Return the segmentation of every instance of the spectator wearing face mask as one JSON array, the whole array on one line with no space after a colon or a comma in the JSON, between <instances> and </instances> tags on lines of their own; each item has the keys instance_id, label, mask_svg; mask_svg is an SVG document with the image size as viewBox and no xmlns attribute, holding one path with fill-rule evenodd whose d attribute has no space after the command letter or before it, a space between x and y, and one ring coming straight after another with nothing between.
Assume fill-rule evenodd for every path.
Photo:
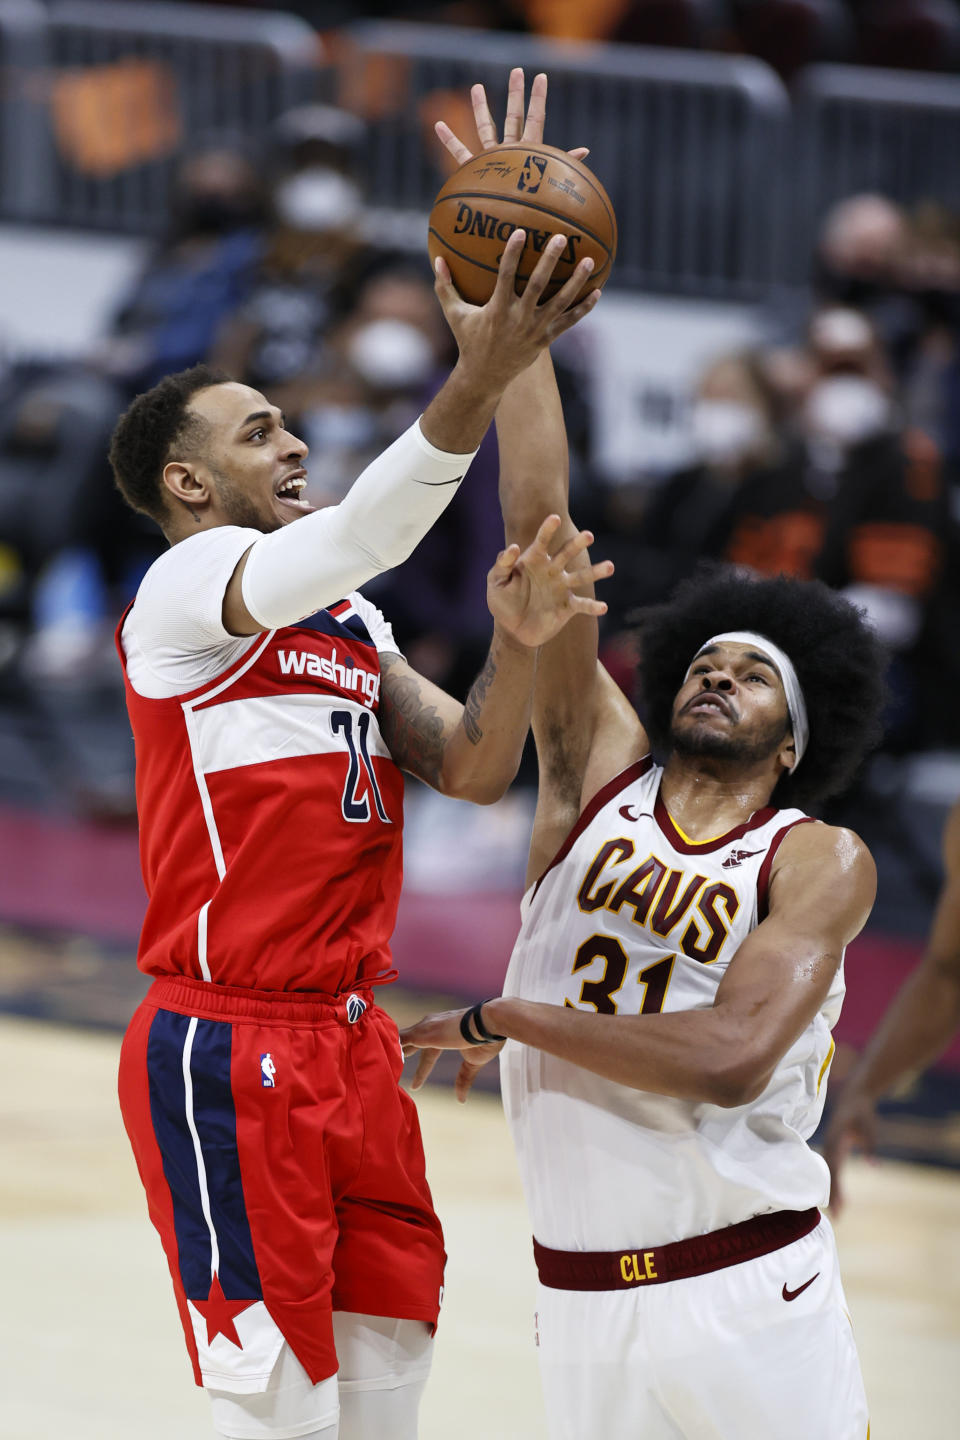
<instances>
[{"instance_id":1,"label":"spectator wearing face mask","mask_svg":"<svg viewBox=\"0 0 960 1440\"><path fill-rule=\"evenodd\" d=\"M882 196L866 194L840 201L826 216L817 245L814 288L825 306L857 308L871 323L891 364L907 425L924 431L948 459L960 459L960 423L956 420L960 395L958 348L960 337L960 221L940 204L924 201L911 213Z\"/></svg>"},{"instance_id":2,"label":"spectator wearing face mask","mask_svg":"<svg viewBox=\"0 0 960 1440\"><path fill-rule=\"evenodd\" d=\"M255 388L270 392L291 417L298 417L318 368L328 333L350 313L365 278L387 257L365 238L365 197L357 174L358 148L364 135L364 122L335 107L309 104L287 113L277 124L275 161L279 176L272 194L274 219L253 289L244 307L222 328L211 358L216 365Z\"/></svg>"},{"instance_id":3,"label":"spectator wearing face mask","mask_svg":"<svg viewBox=\"0 0 960 1440\"><path fill-rule=\"evenodd\" d=\"M908 651L917 639L940 566L945 502L939 452L929 436L905 424L894 396L893 380L877 335L863 315L850 309L832 308L815 315L810 328L810 347L816 374L800 416L807 454L805 484L814 502L822 506L823 537L813 571L866 609L885 643L894 651Z\"/></svg>"},{"instance_id":4,"label":"spectator wearing face mask","mask_svg":"<svg viewBox=\"0 0 960 1440\"><path fill-rule=\"evenodd\" d=\"M796 465L781 437L777 398L756 355L746 352L717 359L702 376L691 411L691 435L695 461L669 477L635 509L633 503L643 492L632 490L614 495L603 524L605 552L615 560L616 570L605 592L612 613L622 620L633 608L660 600L704 558L725 559L741 508L741 496L746 488L776 487L782 470Z\"/></svg>"},{"instance_id":5,"label":"spectator wearing face mask","mask_svg":"<svg viewBox=\"0 0 960 1440\"><path fill-rule=\"evenodd\" d=\"M896 402L890 370L875 330L861 312L836 306L817 312L810 325L806 355L798 371L807 377L793 416L793 463L782 466L775 475L750 477L739 490L722 558L760 573L821 578L864 608L895 661L890 672L894 703L888 718L888 740L908 743L918 715L913 652L924 630L942 562L945 508L940 456L929 437L904 425Z\"/></svg>"},{"instance_id":6,"label":"spectator wearing face mask","mask_svg":"<svg viewBox=\"0 0 960 1440\"><path fill-rule=\"evenodd\" d=\"M205 360L223 323L247 298L261 251L268 206L256 166L245 152L227 143L216 143L185 158L176 177L169 231L124 299L109 331L91 355L91 364L105 376L115 380L128 395L150 387L166 374Z\"/></svg>"}]
</instances>

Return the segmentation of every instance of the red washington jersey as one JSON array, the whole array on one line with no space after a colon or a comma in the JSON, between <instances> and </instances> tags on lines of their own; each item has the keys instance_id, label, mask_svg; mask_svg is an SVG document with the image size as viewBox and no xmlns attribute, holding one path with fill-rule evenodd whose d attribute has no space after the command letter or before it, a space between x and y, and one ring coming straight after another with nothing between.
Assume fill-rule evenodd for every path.
<instances>
[{"instance_id":1,"label":"red washington jersey","mask_svg":"<svg viewBox=\"0 0 960 1440\"><path fill-rule=\"evenodd\" d=\"M256 533L226 526L180 543L153 565L117 632L136 751L136 783L142 871L149 900L137 956L140 968L151 975L179 975L263 991L341 991L386 975L402 875L402 775L390 756L378 726L380 687L379 649L396 651L391 631L379 612L357 593L285 628L239 639L223 631L220 611L227 578ZM168 684L134 686L129 671L160 652L150 620L161 612L166 626L172 607L172 641L161 657L168 677L170 653L189 649L182 636L200 634L195 648L182 655L181 673L215 672L205 682L173 695ZM139 629L131 624L142 598L144 618Z\"/></svg>"}]
</instances>

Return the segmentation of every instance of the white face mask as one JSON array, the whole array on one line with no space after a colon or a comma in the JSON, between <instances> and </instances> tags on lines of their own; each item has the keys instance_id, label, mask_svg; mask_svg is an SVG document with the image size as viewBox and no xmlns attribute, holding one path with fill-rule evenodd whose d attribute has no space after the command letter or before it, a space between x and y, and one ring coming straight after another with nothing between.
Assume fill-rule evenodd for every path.
<instances>
[{"instance_id":1,"label":"white face mask","mask_svg":"<svg viewBox=\"0 0 960 1440\"><path fill-rule=\"evenodd\" d=\"M384 319L367 323L355 332L348 343L348 355L351 365L368 384L380 389L413 390L424 384L437 365L433 346L419 329L405 321Z\"/></svg>"},{"instance_id":2,"label":"white face mask","mask_svg":"<svg viewBox=\"0 0 960 1440\"><path fill-rule=\"evenodd\" d=\"M296 230L318 233L344 229L353 224L360 215L363 203L359 186L337 171L323 168L309 168L293 175L281 182L274 195L274 202L277 213L282 222Z\"/></svg>"},{"instance_id":3,"label":"white face mask","mask_svg":"<svg viewBox=\"0 0 960 1440\"><path fill-rule=\"evenodd\" d=\"M701 399L694 404L692 414L692 434L694 447L700 459L707 464L735 464L759 448L764 435L765 427L763 416L753 406L733 401Z\"/></svg>"},{"instance_id":4,"label":"white face mask","mask_svg":"<svg viewBox=\"0 0 960 1440\"><path fill-rule=\"evenodd\" d=\"M805 427L813 438L828 440L842 447L853 446L883 431L890 422L891 410L890 401L878 385L859 375L834 375L819 381L810 392L804 408Z\"/></svg>"}]
</instances>

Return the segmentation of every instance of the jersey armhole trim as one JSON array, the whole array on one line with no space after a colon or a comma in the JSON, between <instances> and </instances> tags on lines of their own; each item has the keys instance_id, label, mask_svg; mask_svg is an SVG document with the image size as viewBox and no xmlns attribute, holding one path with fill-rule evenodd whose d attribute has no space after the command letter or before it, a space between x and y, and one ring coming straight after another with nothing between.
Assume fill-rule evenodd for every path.
<instances>
[{"instance_id":1,"label":"jersey armhole trim","mask_svg":"<svg viewBox=\"0 0 960 1440\"><path fill-rule=\"evenodd\" d=\"M769 886L773 862L782 842L788 833L797 826L806 823L814 823L814 816L802 816L783 826L774 836L760 867L757 878L757 914L758 924L765 920L769 913Z\"/></svg>"},{"instance_id":2,"label":"jersey armhole trim","mask_svg":"<svg viewBox=\"0 0 960 1440\"><path fill-rule=\"evenodd\" d=\"M653 764L653 754L648 754L614 777L598 790L583 810L553 858L533 885L530 900L534 900L542 882L550 871L564 860L578 837L589 825L604 806L619 792L649 772Z\"/></svg>"}]
</instances>

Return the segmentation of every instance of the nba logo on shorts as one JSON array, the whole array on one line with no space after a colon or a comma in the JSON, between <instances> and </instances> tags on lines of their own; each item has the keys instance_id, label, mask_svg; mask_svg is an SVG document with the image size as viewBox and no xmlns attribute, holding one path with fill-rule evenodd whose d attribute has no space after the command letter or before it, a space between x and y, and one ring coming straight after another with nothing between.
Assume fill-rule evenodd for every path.
<instances>
[{"instance_id":1,"label":"nba logo on shorts","mask_svg":"<svg viewBox=\"0 0 960 1440\"><path fill-rule=\"evenodd\" d=\"M275 1088L275 1079L276 1067L272 1055L268 1052L260 1056L261 1076L261 1082L263 1087L268 1088Z\"/></svg>"},{"instance_id":2,"label":"nba logo on shorts","mask_svg":"<svg viewBox=\"0 0 960 1440\"><path fill-rule=\"evenodd\" d=\"M367 1007L365 1001L355 994L351 994L348 998L346 1004L346 1012L348 1020L350 1024L355 1024L365 1012Z\"/></svg>"}]
</instances>

